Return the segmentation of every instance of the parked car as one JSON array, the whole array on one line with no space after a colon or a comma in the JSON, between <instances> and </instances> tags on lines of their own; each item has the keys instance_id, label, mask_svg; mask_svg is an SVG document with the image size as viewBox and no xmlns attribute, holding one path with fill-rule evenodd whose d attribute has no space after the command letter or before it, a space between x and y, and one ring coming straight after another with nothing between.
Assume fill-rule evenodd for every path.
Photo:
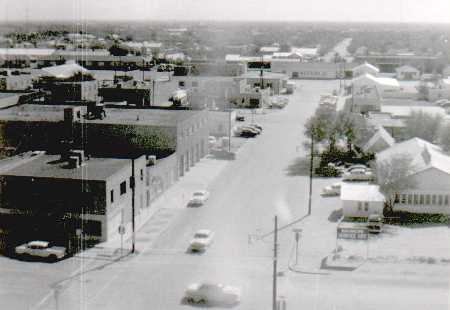
<instances>
[{"instance_id":1,"label":"parked car","mask_svg":"<svg viewBox=\"0 0 450 310\"><path fill-rule=\"evenodd\" d=\"M189 285L185 292L185 300L189 303L200 303L210 305L232 305L236 304L240 302L241 295L241 291L239 288L232 286L226 286L222 284L216 283L194 283Z\"/></svg>"},{"instance_id":2,"label":"parked car","mask_svg":"<svg viewBox=\"0 0 450 310\"><path fill-rule=\"evenodd\" d=\"M67 255L66 247L53 246L47 241L31 241L22 245L15 247L15 253L20 256L30 256L44 258L48 259L52 261L56 261L63 258Z\"/></svg>"},{"instance_id":3,"label":"parked car","mask_svg":"<svg viewBox=\"0 0 450 310\"><path fill-rule=\"evenodd\" d=\"M341 189L341 183L339 182L328 186L324 187L322 191L322 196L336 196L340 195Z\"/></svg>"},{"instance_id":4,"label":"parked car","mask_svg":"<svg viewBox=\"0 0 450 310\"><path fill-rule=\"evenodd\" d=\"M372 233L379 233L382 231L383 221L383 216L378 214L372 214L368 216L367 227L369 232Z\"/></svg>"},{"instance_id":5,"label":"parked car","mask_svg":"<svg viewBox=\"0 0 450 310\"><path fill-rule=\"evenodd\" d=\"M205 190L200 190L193 193L193 196L188 203L189 208L190 207L195 206L200 206L204 204L208 200L209 196L209 192Z\"/></svg>"},{"instance_id":6,"label":"parked car","mask_svg":"<svg viewBox=\"0 0 450 310\"><path fill-rule=\"evenodd\" d=\"M212 148L216 145L217 141L216 137L212 136L209 136L208 141L210 149L211 148Z\"/></svg>"},{"instance_id":7,"label":"parked car","mask_svg":"<svg viewBox=\"0 0 450 310\"><path fill-rule=\"evenodd\" d=\"M263 131L263 127L257 124L253 123L248 125L252 127L253 127L261 131L262 132Z\"/></svg>"},{"instance_id":8,"label":"parked car","mask_svg":"<svg viewBox=\"0 0 450 310\"><path fill-rule=\"evenodd\" d=\"M372 171L366 168L349 168L343 175L343 180L346 181L370 181L374 179L374 176Z\"/></svg>"},{"instance_id":9,"label":"parked car","mask_svg":"<svg viewBox=\"0 0 450 310\"><path fill-rule=\"evenodd\" d=\"M251 138L249 137L254 137L258 135L258 133L253 130L251 130L247 128L243 129L242 130L240 133L240 137Z\"/></svg>"},{"instance_id":10,"label":"parked car","mask_svg":"<svg viewBox=\"0 0 450 310\"><path fill-rule=\"evenodd\" d=\"M193 238L190 243L189 250L193 252L204 251L209 247L213 240L214 234L211 230L206 229L202 229L200 230L199 230L195 233Z\"/></svg>"},{"instance_id":11,"label":"parked car","mask_svg":"<svg viewBox=\"0 0 450 310\"><path fill-rule=\"evenodd\" d=\"M238 121L242 122L245 121L245 117L241 115L236 115L235 120Z\"/></svg>"}]
</instances>

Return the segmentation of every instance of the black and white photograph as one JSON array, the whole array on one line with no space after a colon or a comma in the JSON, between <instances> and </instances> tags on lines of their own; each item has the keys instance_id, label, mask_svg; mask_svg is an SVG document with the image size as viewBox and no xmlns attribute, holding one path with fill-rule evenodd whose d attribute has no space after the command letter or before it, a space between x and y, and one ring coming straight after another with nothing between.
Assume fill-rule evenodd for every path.
<instances>
[{"instance_id":1,"label":"black and white photograph","mask_svg":"<svg viewBox=\"0 0 450 310\"><path fill-rule=\"evenodd\" d=\"M0 0L0 310L301 310L450 310L450 0L121 0Z\"/></svg>"}]
</instances>

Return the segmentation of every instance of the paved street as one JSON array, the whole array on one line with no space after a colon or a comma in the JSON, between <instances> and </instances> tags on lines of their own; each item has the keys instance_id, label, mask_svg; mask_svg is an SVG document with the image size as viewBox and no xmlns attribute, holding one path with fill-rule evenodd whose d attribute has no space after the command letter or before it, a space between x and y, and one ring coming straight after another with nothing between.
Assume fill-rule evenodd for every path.
<instances>
[{"instance_id":1,"label":"paved street","mask_svg":"<svg viewBox=\"0 0 450 310\"><path fill-rule=\"evenodd\" d=\"M182 304L184 288L192 282L207 280L242 286L242 302L234 309L271 309L272 287L272 234L260 240L250 236L260 236L272 231L274 214L278 214L280 226L302 217L307 213L308 178L288 170L299 156L304 156L303 144L303 126L307 118L313 114L320 95L338 88L337 81L297 81L297 93L290 97L290 104L283 110L276 110L256 116L256 121L264 127L263 135L249 140L239 150L237 160L228 162L221 172L207 188L212 195L206 205L199 208L188 208L177 206L164 233L156 240L138 239L138 254L115 261L86 260L83 271L70 279L70 274L80 268L80 258L74 258L55 264L42 264L45 274L39 270L40 263L21 263L27 271L19 271L16 266L10 275L24 279L9 282L17 286L13 289L22 297L21 288L33 295L32 302L12 299L2 294L13 308L52 309L188 309L195 306ZM300 273L288 272L288 263L292 262L293 234L291 227L280 232L279 255L279 269L285 273L279 277L279 295L285 296L289 309L381 309L449 309L449 285L448 266L427 266L418 270L413 266L372 269L364 266L356 272L327 271L318 273L321 260L334 246L334 239L318 242L322 234L335 230L336 224L327 217L338 207L338 199L322 199L319 195L322 186L335 180L318 179L314 181L313 217L295 226L303 228ZM215 241L204 254L189 254L186 250L193 233L202 227L215 231ZM52 277L51 268L68 270L64 282ZM141 232L151 231L155 222L151 220L141 228ZM39 274L48 278L39 285ZM0 291L7 287L0 284ZM39 299L38 294L48 298ZM30 284L24 284L29 277Z\"/></svg>"}]
</instances>

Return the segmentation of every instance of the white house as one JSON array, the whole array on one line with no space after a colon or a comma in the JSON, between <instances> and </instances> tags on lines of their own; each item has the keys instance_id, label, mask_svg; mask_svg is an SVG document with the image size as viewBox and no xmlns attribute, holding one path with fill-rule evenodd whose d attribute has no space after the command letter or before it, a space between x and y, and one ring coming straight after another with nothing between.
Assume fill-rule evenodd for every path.
<instances>
[{"instance_id":1,"label":"white house","mask_svg":"<svg viewBox=\"0 0 450 310\"><path fill-rule=\"evenodd\" d=\"M376 154L376 160L377 164L388 161L394 156L400 156L409 157L412 159L410 176L415 184L413 188L401 191L395 198L395 203L393 207L394 211L405 211L415 213L444 214L450 214L450 157L442 152L440 147L418 138L414 138L396 144L389 148Z\"/></svg>"},{"instance_id":2,"label":"white house","mask_svg":"<svg viewBox=\"0 0 450 310\"><path fill-rule=\"evenodd\" d=\"M353 77L357 77L362 75L369 74L373 76L378 76L379 72L380 72L378 68L366 62L362 64L353 68L352 70L353 74Z\"/></svg>"},{"instance_id":3,"label":"white house","mask_svg":"<svg viewBox=\"0 0 450 310\"><path fill-rule=\"evenodd\" d=\"M404 65L397 68L396 69L396 78L399 80L419 80L420 78L420 71L416 68L408 65Z\"/></svg>"},{"instance_id":4,"label":"white house","mask_svg":"<svg viewBox=\"0 0 450 310\"><path fill-rule=\"evenodd\" d=\"M377 130L375 133L363 147L363 151L366 152L377 153L394 145L395 144L395 140L394 139L382 126L378 126Z\"/></svg>"},{"instance_id":5,"label":"white house","mask_svg":"<svg viewBox=\"0 0 450 310\"><path fill-rule=\"evenodd\" d=\"M385 199L384 195L380 191L378 185L371 184L351 183L343 182L341 186L341 201L344 217L367 217L372 214L383 214L383 210Z\"/></svg>"},{"instance_id":6,"label":"white house","mask_svg":"<svg viewBox=\"0 0 450 310\"><path fill-rule=\"evenodd\" d=\"M380 97L389 97L397 93L401 92L401 89L399 83L396 79L383 77L376 77L370 74L366 73L362 75L360 75L352 80L352 86L353 88L352 93L353 95L361 93L367 93L370 89L371 93L375 88L378 93Z\"/></svg>"}]
</instances>

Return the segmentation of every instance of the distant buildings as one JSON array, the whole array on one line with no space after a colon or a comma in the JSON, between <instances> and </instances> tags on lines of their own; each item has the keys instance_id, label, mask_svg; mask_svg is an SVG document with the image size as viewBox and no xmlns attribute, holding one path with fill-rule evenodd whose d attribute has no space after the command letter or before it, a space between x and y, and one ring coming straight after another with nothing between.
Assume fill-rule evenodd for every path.
<instances>
[{"instance_id":1,"label":"distant buildings","mask_svg":"<svg viewBox=\"0 0 450 310\"><path fill-rule=\"evenodd\" d=\"M377 77L380 71L378 68L366 62L362 64L357 66L352 69L353 77L354 78L367 74L369 74L375 77Z\"/></svg>"},{"instance_id":2,"label":"distant buildings","mask_svg":"<svg viewBox=\"0 0 450 310\"><path fill-rule=\"evenodd\" d=\"M396 69L396 78L399 80L419 80L420 78L420 71L414 67L408 65L404 65L397 68Z\"/></svg>"},{"instance_id":3,"label":"distant buildings","mask_svg":"<svg viewBox=\"0 0 450 310\"><path fill-rule=\"evenodd\" d=\"M33 80L31 75L29 72L25 73L19 71L5 70L0 70L0 91L10 91L25 90L29 90L32 88L32 84Z\"/></svg>"},{"instance_id":4,"label":"distant buildings","mask_svg":"<svg viewBox=\"0 0 450 310\"><path fill-rule=\"evenodd\" d=\"M363 63L367 62L372 64L379 68L381 72L394 73L396 68L400 66L407 65L413 66L417 68L422 72L431 72L438 68L439 64L442 60L442 57L438 55L419 55L412 53L381 54L369 53L364 55L355 55L355 61L359 63Z\"/></svg>"},{"instance_id":5,"label":"distant buildings","mask_svg":"<svg viewBox=\"0 0 450 310\"><path fill-rule=\"evenodd\" d=\"M40 89L49 92L49 103L53 104L76 103L91 101L97 101L98 93L98 85L93 75L86 69L75 63L69 63L62 65L42 68L42 73L38 81L35 86Z\"/></svg>"}]
</instances>

